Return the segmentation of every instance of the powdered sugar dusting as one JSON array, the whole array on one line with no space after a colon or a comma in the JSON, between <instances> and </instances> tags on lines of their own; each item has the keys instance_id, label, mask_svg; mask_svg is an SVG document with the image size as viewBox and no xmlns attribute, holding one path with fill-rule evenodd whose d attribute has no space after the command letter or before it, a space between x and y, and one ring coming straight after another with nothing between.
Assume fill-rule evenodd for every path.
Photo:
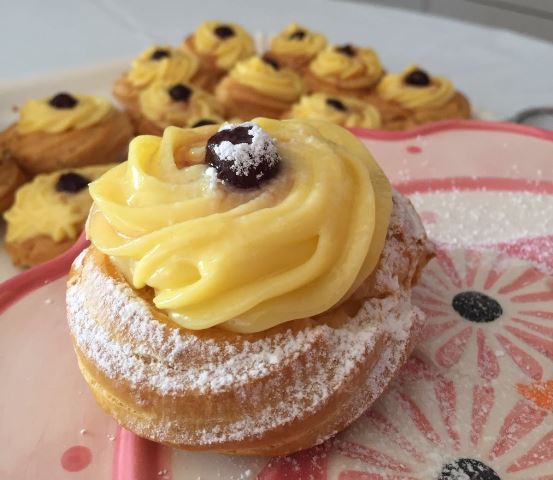
<instances>
[{"instance_id":1,"label":"powdered sugar dusting","mask_svg":"<svg viewBox=\"0 0 553 480\"><path fill-rule=\"evenodd\" d=\"M268 133L257 124L253 122L247 122L240 124L225 124L220 127L219 131L232 129L238 127L249 127L248 133L252 138L251 143L244 143L234 144L226 140L214 146L213 150L221 161L229 162L231 170L236 174L242 176L246 176L263 162L267 162L270 167L274 166L278 161L279 156L277 148L273 140Z\"/></svg>"},{"instance_id":2,"label":"powdered sugar dusting","mask_svg":"<svg viewBox=\"0 0 553 480\"><path fill-rule=\"evenodd\" d=\"M213 191L215 188L218 180L217 175L217 171L214 167L208 166L205 171L204 174L207 180L207 187L206 187L209 191Z\"/></svg>"},{"instance_id":3,"label":"powdered sugar dusting","mask_svg":"<svg viewBox=\"0 0 553 480\"><path fill-rule=\"evenodd\" d=\"M553 231L553 195L539 194L528 192L480 191L453 191L444 192L416 193L409 196L418 211L430 211L436 214L435 221L426 225L429 236L433 239L458 247L480 245L490 245L495 243L536 236L551 235Z\"/></svg>"},{"instance_id":4,"label":"powdered sugar dusting","mask_svg":"<svg viewBox=\"0 0 553 480\"><path fill-rule=\"evenodd\" d=\"M274 335L238 344L182 333L180 329L155 319L147 303L134 295L130 287L107 277L88 256L81 258L82 275L78 283L70 285L67 292L67 307L70 328L78 350L109 378L128 383L138 404L146 391L154 391L161 395L174 395L213 393L231 391L245 402L251 400L251 382L272 376L268 389L282 389L283 382L277 373L287 366L296 366L299 357L303 358L304 368L288 386L282 402L264 407L261 401L249 417L241 418L224 429L213 425L200 433L180 432L177 440L170 421L152 426L157 440L169 439L183 443L213 444L255 436L288 423L319 408L335 393L378 343L383 346L382 355L366 381L372 396L351 408L351 420L357 417L382 391L392 374L401 365L406 353L406 346L413 323L420 323L423 317L420 311L411 304L409 291L399 285L394 271L384 268L375 281L382 284L383 291L393 287L393 293L366 301L356 315L338 329L321 322L297 331L290 329ZM395 198L396 208L392 223L405 222L411 233L416 232L416 217L406 201ZM314 344L324 347L325 363L310 357L309 352ZM392 256L393 243L389 243L385 265L400 261ZM402 217L411 214L411 220Z\"/></svg>"}]
</instances>

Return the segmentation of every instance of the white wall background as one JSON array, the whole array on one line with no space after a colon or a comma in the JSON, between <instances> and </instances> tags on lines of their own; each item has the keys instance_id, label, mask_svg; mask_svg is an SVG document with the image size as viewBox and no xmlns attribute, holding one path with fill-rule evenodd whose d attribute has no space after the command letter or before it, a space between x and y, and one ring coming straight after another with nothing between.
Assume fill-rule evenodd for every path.
<instances>
[{"instance_id":1,"label":"white wall background","mask_svg":"<svg viewBox=\"0 0 553 480\"><path fill-rule=\"evenodd\" d=\"M292 20L326 33L331 42L348 42L375 47L388 71L400 71L406 64L417 63L432 72L450 77L458 89L467 94L477 112L499 119L509 118L518 111L531 107L551 105L553 98L553 42L519 34L505 28L500 29L425 13L415 9L386 8L364 0L203 0L196 2L184 0L0 0L0 37L3 47L0 57L0 121L4 112L11 116L11 107L26 91L31 92L28 96L38 95L37 82L43 77L44 95L63 89L78 89L82 91L109 91L110 85L136 54L152 43L178 43L203 20L210 18L238 21L252 32L276 33ZM404 3L426 9L431 4L469 4L468 0L410 0L389 0L385 4ZM80 75L78 85L70 82L76 72ZM61 73L68 70L74 72L68 76Z\"/></svg>"},{"instance_id":2,"label":"white wall background","mask_svg":"<svg viewBox=\"0 0 553 480\"><path fill-rule=\"evenodd\" d=\"M403 8L440 15L448 17L512 30L548 40L553 42L553 0L352 0L362 3L376 3L384 5Z\"/></svg>"}]
</instances>

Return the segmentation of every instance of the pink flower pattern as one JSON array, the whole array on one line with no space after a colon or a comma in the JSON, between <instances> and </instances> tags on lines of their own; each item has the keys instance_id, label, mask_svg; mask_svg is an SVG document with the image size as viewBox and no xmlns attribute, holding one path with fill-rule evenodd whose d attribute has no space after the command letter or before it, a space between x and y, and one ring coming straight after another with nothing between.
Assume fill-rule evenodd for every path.
<instances>
[{"instance_id":1,"label":"pink flower pattern","mask_svg":"<svg viewBox=\"0 0 553 480\"><path fill-rule=\"evenodd\" d=\"M537 384L553 379L553 279L528 262L492 250L441 250L425 271L414 295L415 302L427 313L429 320L423 335L424 340L385 395L354 425L323 446L307 452L271 460L258 476L260 480L282 479L349 480L553 480L553 417L550 406L537 398L522 395L520 386Z\"/></svg>"}]
</instances>

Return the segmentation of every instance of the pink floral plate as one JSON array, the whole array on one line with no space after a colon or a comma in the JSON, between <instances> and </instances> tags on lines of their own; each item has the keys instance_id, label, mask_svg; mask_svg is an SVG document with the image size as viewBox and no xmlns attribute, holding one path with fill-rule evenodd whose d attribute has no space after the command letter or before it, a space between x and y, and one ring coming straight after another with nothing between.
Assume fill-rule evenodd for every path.
<instances>
[{"instance_id":1,"label":"pink floral plate","mask_svg":"<svg viewBox=\"0 0 553 480\"><path fill-rule=\"evenodd\" d=\"M176 451L139 438L115 425L96 405L78 371L65 322L64 299L66 273L73 258L86 245L83 239L61 257L0 284L0 377L2 384L0 404L0 479L103 479L124 480L184 479L445 480L553 480L553 133L527 127L471 121L441 123L406 133L356 130L399 190L410 196L440 252L426 269L414 295L415 301L429 316L423 342L384 395L354 425L323 445L291 456L271 458L237 457Z\"/></svg>"}]
</instances>

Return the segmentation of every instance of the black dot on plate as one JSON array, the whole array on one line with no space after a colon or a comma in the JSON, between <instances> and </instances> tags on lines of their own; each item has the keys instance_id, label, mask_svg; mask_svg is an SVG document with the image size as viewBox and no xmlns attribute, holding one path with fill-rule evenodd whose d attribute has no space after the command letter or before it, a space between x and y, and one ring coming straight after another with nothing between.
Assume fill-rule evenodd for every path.
<instances>
[{"instance_id":1,"label":"black dot on plate","mask_svg":"<svg viewBox=\"0 0 553 480\"><path fill-rule=\"evenodd\" d=\"M462 458L447 464L443 467L437 480L502 480L493 469L482 462L471 458Z\"/></svg>"},{"instance_id":2,"label":"black dot on plate","mask_svg":"<svg viewBox=\"0 0 553 480\"><path fill-rule=\"evenodd\" d=\"M189 99L192 94L192 90L184 84L176 84L169 89L168 92L172 100L181 102L185 102Z\"/></svg>"},{"instance_id":3,"label":"black dot on plate","mask_svg":"<svg viewBox=\"0 0 553 480\"><path fill-rule=\"evenodd\" d=\"M234 152L230 151L227 156L220 157L215 148L225 142L229 142L233 145L252 145L253 138L249 131L251 127L245 126L237 126L232 128L221 130L208 139L205 160L207 164L215 168L219 179L238 188L246 188L257 187L263 182L275 176L279 170L280 158L272 147L269 139L260 151L254 153L253 146L249 152L247 148L242 148L240 154L233 158ZM247 155L246 160L243 155Z\"/></svg>"},{"instance_id":4,"label":"black dot on plate","mask_svg":"<svg viewBox=\"0 0 553 480\"><path fill-rule=\"evenodd\" d=\"M485 294L475 291L467 291L456 294L452 301L452 307L459 315L468 320L479 323L484 323L491 322L499 318L503 314L503 310L499 302Z\"/></svg>"},{"instance_id":5,"label":"black dot on plate","mask_svg":"<svg viewBox=\"0 0 553 480\"><path fill-rule=\"evenodd\" d=\"M59 109L69 109L73 108L78 104L78 100L74 97L67 93L63 92L57 94L50 99L48 103L53 107Z\"/></svg>"},{"instance_id":6,"label":"black dot on plate","mask_svg":"<svg viewBox=\"0 0 553 480\"><path fill-rule=\"evenodd\" d=\"M231 27L227 25L221 25L217 27L214 30L215 35L220 38L223 39L229 38L235 35L234 29Z\"/></svg>"},{"instance_id":7,"label":"black dot on plate","mask_svg":"<svg viewBox=\"0 0 553 480\"><path fill-rule=\"evenodd\" d=\"M170 57L170 51L167 49L157 49L151 54L150 59L153 60L160 60L164 58Z\"/></svg>"},{"instance_id":8,"label":"black dot on plate","mask_svg":"<svg viewBox=\"0 0 553 480\"><path fill-rule=\"evenodd\" d=\"M269 57L263 57L262 59L266 64L270 65L273 69L278 70L279 70L280 67L277 61Z\"/></svg>"},{"instance_id":9,"label":"black dot on plate","mask_svg":"<svg viewBox=\"0 0 553 480\"><path fill-rule=\"evenodd\" d=\"M291 40L301 40L305 38L306 34L307 33L303 30L298 30L290 34L288 38Z\"/></svg>"},{"instance_id":10,"label":"black dot on plate","mask_svg":"<svg viewBox=\"0 0 553 480\"><path fill-rule=\"evenodd\" d=\"M326 104L335 109L341 111L347 111L347 107L344 104L344 103L339 100L335 98L327 98L326 100Z\"/></svg>"},{"instance_id":11,"label":"black dot on plate","mask_svg":"<svg viewBox=\"0 0 553 480\"><path fill-rule=\"evenodd\" d=\"M194 128L209 125L217 124L218 122L214 121L216 120L205 118L203 118L194 123L191 127L192 128Z\"/></svg>"},{"instance_id":12,"label":"black dot on plate","mask_svg":"<svg viewBox=\"0 0 553 480\"><path fill-rule=\"evenodd\" d=\"M430 85L431 82L430 77L426 72L420 69L412 70L408 75L405 76L404 81L407 84L414 86L421 86L421 87Z\"/></svg>"},{"instance_id":13,"label":"black dot on plate","mask_svg":"<svg viewBox=\"0 0 553 480\"><path fill-rule=\"evenodd\" d=\"M355 48L351 45L349 44L348 44L336 47L336 51L337 51L347 56L351 57L355 56L356 52Z\"/></svg>"},{"instance_id":14,"label":"black dot on plate","mask_svg":"<svg viewBox=\"0 0 553 480\"><path fill-rule=\"evenodd\" d=\"M68 172L63 174L59 177L55 187L58 192L72 193L76 193L82 190L87 187L91 180L81 175L74 172Z\"/></svg>"}]
</instances>

